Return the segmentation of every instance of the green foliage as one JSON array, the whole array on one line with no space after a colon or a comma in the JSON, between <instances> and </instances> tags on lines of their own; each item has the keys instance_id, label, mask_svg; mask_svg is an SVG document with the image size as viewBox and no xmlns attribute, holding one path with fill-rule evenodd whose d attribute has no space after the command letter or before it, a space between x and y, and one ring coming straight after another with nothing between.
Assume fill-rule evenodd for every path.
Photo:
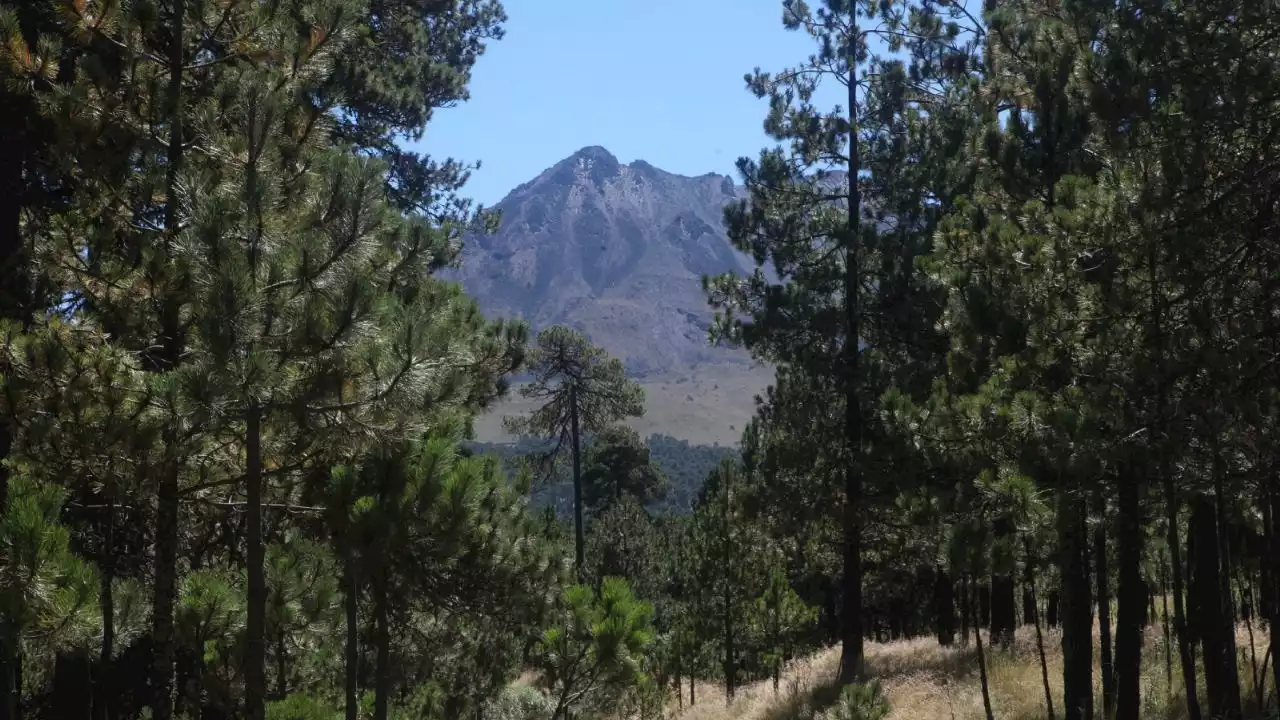
<instances>
[{"instance_id":1,"label":"green foliage","mask_svg":"<svg viewBox=\"0 0 1280 720\"><path fill-rule=\"evenodd\" d=\"M266 720L335 720L342 715L337 709L318 697L310 694L292 694L285 698L268 702L266 706Z\"/></svg>"},{"instance_id":2,"label":"green foliage","mask_svg":"<svg viewBox=\"0 0 1280 720\"><path fill-rule=\"evenodd\" d=\"M546 720L551 717L554 709L550 698L533 686L525 685L511 685L504 688L494 697L487 701L484 707L484 717L494 720Z\"/></svg>"},{"instance_id":3,"label":"green foliage","mask_svg":"<svg viewBox=\"0 0 1280 720\"><path fill-rule=\"evenodd\" d=\"M541 680L554 700L553 718L563 718L566 713L598 715L612 710L628 695L641 689L648 680L644 665L644 654L654 638L651 624L653 609L649 603L636 599L625 580L607 577L601 580L599 590L586 585L575 585L566 589L556 622L545 631L535 651L536 665L542 674Z\"/></svg>"},{"instance_id":4,"label":"green foliage","mask_svg":"<svg viewBox=\"0 0 1280 720\"><path fill-rule=\"evenodd\" d=\"M891 707L878 682L873 681L865 683L852 683L844 686L835 705L820 715L825 720L883 720L891 712Z\"/></svg>"},{"instance_id":5,"label":"green foliage","mask_svg":"<svg viewBox=\"0 0 1280 720\"><path fill-rule=\"evenodd\" d=\"M38 482L20 474L9 477L8 502L0 519L0 589L0 602L7 631L14 633L24 649L36 663L48 663L56 653L91 643L100 618L95 616L98 579L96 568L71 551L68 529L58 522L66 493L57 486Z\"/></svg>"},{"instance_id":6,"label":"green foliage","mask_svg":"<svg viewBox=\"0 0 1280 720\"><path fill-rule=\"evenodd\" d=\"M583 463L583 494L586 507L593 515L598 515L626 498L632 498L645 506L663 499L670 493L668 480L651 460L650 450L640 441L636 431L620 426L611 426L593 435Z\"/></svg>"},{"instance_id":7,"label":"green foliage","mask_svg":"<svg viewBox=\"0 0 1280 720\"><path fill-rule=\"evenodd\" d=\"M556 447L546 455L548 459L559 459L572 441L570 436L575 414L580 432L584 435L599 433L626 418L643 414L644 393L639 384L627 378L620 360L608 356L603 349L590 344L582 335L570 329L556 326L537 333L536 346L527 357L527 368L534 378L520 390L522 396L536 402L538 406L528 418L509 418L506 423L509 429L517 434L554 439Z\"/></svg>"}]
</instances>

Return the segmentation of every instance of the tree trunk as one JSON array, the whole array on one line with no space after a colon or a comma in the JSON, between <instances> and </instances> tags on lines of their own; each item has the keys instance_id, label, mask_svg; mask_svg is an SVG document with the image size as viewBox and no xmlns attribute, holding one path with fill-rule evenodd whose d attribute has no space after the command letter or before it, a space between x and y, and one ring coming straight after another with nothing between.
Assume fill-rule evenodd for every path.
<instances>
[{"instance_id":1,"label":"tree trunk","mask_svg":"<svg viewBox=\"0 0 1280 720\"><path fill-rule=\"evenodd\" d=\"M1268 619L1268 631L1273 654L1272 658L1273 684L1278 699L1280 699L1280 654L1274 647L1277 623L1280 618L1280 536L1277 532L1277 524L1280 524L1280 494L1275 485L1276 477L1273 472L1268 478L1269 518L1270 522L1268 526L1270 538L1270 542L1268 546L1269 560L1261 564L1269 570L1270 586L1263 591L1269 594L1271 614Z\"/></svg>"},{"instance_id":2,"label":"tree trunk","mask_svg":"<svg viewBox=\"0 0 1280 720\"><path fill-rule=\"evenodd\" d=\"M735 692L736 671L733 623L733 593L735 589L732 554L737 550L733 545L731 508L732 498L731 473L724 473L722 479L724 484L723 513L723 560L725 572L723 590L723 627L725 648L724 667L727 705L732 702Z\"/></svg>"},{"instance_id":3,"label":"tree trunk","mask_svg":"<svg viewBox=\"0 0 1280 720\"><path fill-rule=\"evenodd\" d=\"M863 666L861 534L862 480L859 473L862 439L860 398L858 394L860 341L859 295L861 287L861 197L858 183L861 169L858 134L858 115L856 71L857 60L852 51L847 59L850 76L847 86L850 135L848 170L848 211L845 244L844 308L846 331L842 350L844 370L843 387L845 404L844 471L845 499L842 519L844 540L843 571L842 653L840 667L840 681L848 683L861 677ZM857 35L857 13L851 10L849 20L852 35Z\"/></svg>"},{"instance_id":4,"label":"tree trunk","mask_svg":"<svg viewBox=\"0 0 1280 720\"><path fill-rule=\"evenodd\" d=\"M1046 624L1048 628L1053 629L1057 628L1060 624L1060 592L1057 590L1051 590L1047 593L1046 606Z\"/></svg>"},{"instance_id":5,"label":"tree trunk","mask_svg":"<svg viewBox=\"0 0 1280 720\"><path fill-rule=\"evenodd\" d=\"M583 490L581 472L581 457L579 415L576 390L571 386L569 402L571 417L571 446L573 469L575 537L575 569L578 582L583 582L585 549L584 528Z\"/></svg>"},{"instance_id":6,"label":"tree trunk","mask_svg":"<svg viewBox=\"0 0 1280 720\"><path fill-rule=\"evenodd\" d=\"M1048 720L1055 720L1055 716L1043 637L1036 598L1035 585L1035 568L1036 564L1032 549L1031 541L1029 536L1024 536L1023 540L1026 559L1024 566L1024 585L1025 589L1024 608L1024 620L1034 625L1035 630L1038 658L1040 665Z\"/></svg>"},{"instance_id":7,"label":"tree trunk","mask_svg":"<svg viewBox=\"0 0 1280 720\"><path fill-rule=\"evenodd\" d=\"M1113 717L1113 710L1115 706L1115 680L1112 650L1109 574L1107 553L1106 508L1100 494L1096 494L1097 502L1098 522L1095 528L1093 545L1100 642L1100 667L1103 707L1103 719L1108 720Z\"/></svg>"},{"instance_id":8,"label":"tree trunk","mask_svg":"<svg viewBox=\"0 0 1280 720\"><path fill-rule=\"evenodd\" d=\"M1168 587L1166 554L1161 553L1160 558L1162 609L1162 621L1165 655L1167 685L1171 690L1173 686L1172 661L1172 648L1173 640L1171 632L1168 598L1169 591Z\"/></svg>"},{"instance_id":9,"label":"tree trunk","mask_svg":"<svg viewBox=\"0 0 1280 720\"><path fill-rule=\"evenodd\" d=\"M1009 518L1001 517L992 522L995 541L995 547L1001 549L998 557L993 557L993 571L990 578L990 638L992 645L999 643L1002 648L1009 648L1012 644L1014 632L1016 628L1016 588L1013 552L1015 547L1013 538L1014 526Z\"/></svg>"},{"instance_id":10,"label":"tree trunk","mask_svg":"<svg viewBox=\"0 0 1280 720\"><path fill-rule=\"evenodd\" d=\"M157 490L155 557L155 578L153 590L152 631L153 656L152 693L152 716L154 720L169 720L172 716L176 645L174 622L177 582L178 508L178 483L176 461L166 462Z\"/></svg>"},{"instance_id":11,"label":"tree trunk","mask_svg":"<svg viewBox=\"0 0 1280 720\"><path fill-rule=\"evenodd\" d=\"M975 626L974 630L974 634L979 664L981 689L984 709L987 720L994 720L993 711L990 698L987 668L984 647L982 642L980 626Z\"/></svg>"},{"instance_id":12,"label":"tree trunk","mask_svg":"<svg viewBox=\"0 0 1280 720\"><path fill-rule=\"evenodd\" d=\"M1213 504L1208 498L1199 495L1193 502L1191 533L1195 536L1195 580L1193 590L1198 599L1197 606L1208 702L1210 716L1216 720L1239 720L1241 713L1238 672L1234 639L1234 629L1228 617L1221 590L1217 522Z\"/></svg>"},{"instance_id":13,"label":"tree trunk","mask_svg":"<svg viewBox=\"0 0 1280 720\"><path fill-rule=\"evenodd\" d=\"M276 698L282 700L288 696L287 668L286 633L283 625L279 630L276 636L276 669L277 673L276 682Z\"/></svg>"},{"instance_id":14,"label":"tree trunk","mask_svg":"<svg viewBox=\"0 0 1280 720\"><path fill-rule=\"evenodd\" d=\"M975 628L985 627L990 628L991 622L991 599L992 595L990 585L986 583L977 585L978 599L977 605L979 616L975 624Z\"/></svg>"},{"instance_id":15,"label":"tree trunk","mask_svg":"<svg viewBox=\"0 0 1280 720\"><path fill-rule=\"evenodd\" d=\"M377 568L373 583L374 597L374 638L376 654L375 667L375 696L373 720L387 720L388 716L391 687L391 676L389 642L389 613L387 587L387 568L384 566Z\"/></svg>"},{"instance_id":16,"label":"tree trunk","mask_svg":"<svg viewBox=\"0 0 1280 720\"><path fill-rule=\"evenodd\" d=\"M1144 628L1144 616L1148 593L1141 575L1141 564L1144 551L1139 487L1134 477L1118 477L1117 500L1118 591L1115 648L1115 660L1116 720L1139 720L1140 708L1141 657Z\"/></svg>"},{"instance_id":17,"label":"tree trunk","mask_svg":"<svg viewBox=\"0 0 1280 720\"><path fill-rule=\"evenodd\" d=\"M1092 605L1089 586L1087 529L1084 501L1065 491L1060 491L1058 514L1059 556L1062 591L1062 637L1064 693L1064 712L1066 720L1092 720L1093 687L1092 682Z\"/></svg>"},{"instance_id":18,"label":"tree trunk","mask_svg":"<svg viewBox=\"0 0 1280 720\"><path fill-rule=\"evenodd\" d=\"M88 654L80 651L56 653L52 683L52 694L53 716L61 720L89 720L92 713L93 688L91 663Z\"/></svg>"},{"instance_id":19,"label":"tree trunk","mask_svg":"<svg viewBox=\"0 0 1280 720\"><path fill-rule=\"evenodd\" d=\"M102 618L102 628L101 645L96 673L96 691L94 695L94 720L114 720L114 697L116 690L112 679L114 666L113 662L115 637L113 584L114 576L114 555L116 551L114 543L115 510L113 499L108 492L106 499L103 538L98 554L99 578L99 607Z\"/></svg>"},{"instance_id":20,"label":"tree trunk","mask_svg":"<svg viewBox=\"0 0 1280 720\"><path fill-rule=\"evenodd\" d=\"M953 579L941 564L935 566L935 605L936 631L939 644L944 647L951 647L955 641L955 612L953 592Z\"/></svg>"},{"instance_id":21,"label":"tree trunk","mask_svg":"<svg viewBox=\"0 0 1280 720\"><path fill-rule=\"evenodd\" d=\"M0 318L25 322L30 315L28 281L29 266L21 230L21 213L24 194L24 168L23 153L26 149L25 127L30 111L20 94L16 96L6 88L0 88L0 94L6 109L0 116L6 150L0 152ZM13 618L0 618L0 720L19 719L21 698L19 630ZM13 432L8 417L0 418L0 521L7 515L10 474L9 465L5 462L12 448ZM7 374L6 369L0 366L0 374Z\"/></svg>"},{"instance_id":22,"label":"tree trunk","mask_svg":"<svg viewBox=\"0 0 1280 720\"><path fill-rule=\"evenodd\" d=\"M679 651L678 650L675 658L674 679L674 687L679 709L683 711L684 705L683 692L682 673L681 660Z\"/></svg>"},{"instance_id":23,"label":"tree trunk","mask_svg":"<svg viewBox=\"0 0 1280 720\"><path fill-rule=\"evenodd\" d=\"M972 598L971 598L969 576L966 574L962 574L959 581L960 587L961 606L960 610L961 630L961 643L962 647L967 647L969 643L969 634Z\"/></svg>"},{"instance_id":24,"label":"tree trunk","mask_svg":"<svg viewBox=\"0 0 1280 720\"><path fill-rule=\"evenodd\" d=\"M153 657L152 696L152 720L170 720L173 714L173 689L176 653L174 610L177 597L177 569L180 464L178 457L166 457L157 484L157 494L152 627ZM184 137L183 86L183 69L185 61L185 22L186 0L174 0L172 11L173 30L170 40L168 67L167 107L169 127L164 211L166 262L170 258L178 231L179 186L178 179L182 166ZM181 357L183 341L180 335L180 309L173 290L166 287L162 298L161 325L162 371L176 369ZM164 430L164 443L168 454L177 452L179 433L177 418L170 418Z\"/></svg>"},{"instance_id":25,"label":"tree trunk","mask_svg":"<svg viewBox=\"0 0 1280 720\"><path fill-rule=\"evenodd\" d=\"M1280 550L1275 540L1273 520L1273 509L1274 501L1269 475L1260 481L1264 488L1260 504L1262 511L1262 549L1265 557L1260 563L1260 595L1259 614L1270 628L1274 622L1276 602L1275 582L1272 578L1273 570L1271 559L1276 557L1276 552Z\"/></svg>"},{"instance_id":26,"label":"tree trunk","mask_svg":"<svg viewBox=\"0 0 1280 720\"><path fill-rule=\"evenodd\" d=\"M348 540L344 549L344 602L346 635L345 644L345 676L344 680L345 720L358 720L358 670L359 658L358 635L358 589L354 553Z\"/></svg>"},{"instance_id":27,"label":"tree trunk","mask_svg":"<svg viewBox=\"0 0 1280 720\"><path fill-rule=\"evenodd\" d=\"M1171 572L1173 584L1173 627L1178 646L1188 713L1188 720L1201 720L1201 713L1198 699L1195 662L1184 610L1181 549L1179 544L1178 521L1178 505L1174 489L1172 475L1167 467L1162 467L1162 482L1166 511L1166 524L1167 542L1171 556Z\"/></svg>"},{"instance_id":28,"label":"tree trunk","mask_svg":"<svg viewBox=\"0 0 1280 720\"><path fill-rule=\"evenodd\" d=\"M245 670L246 714L249 720L265 720L266 685L265 654L266 645L265 620L267 593L265 575L265 555L262 526L263 481L261 447L261 410L255 400L250 400L246 418L246 466L247 586L247 615L245 645Z\"/></svg>"}]
</instances>

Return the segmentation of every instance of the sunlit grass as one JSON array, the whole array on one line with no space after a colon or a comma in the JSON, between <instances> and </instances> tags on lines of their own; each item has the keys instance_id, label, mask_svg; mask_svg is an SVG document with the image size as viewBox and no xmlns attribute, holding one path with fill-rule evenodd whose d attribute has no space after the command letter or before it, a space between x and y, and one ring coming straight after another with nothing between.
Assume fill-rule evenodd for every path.
<instances>
[{"instance_id":1,"label":"sunlit grass","mask_svg":"<svg viewBox=\"0 0 1280 720\"><path fill-rule=\"evenodd\" d=\"M880 681L892 706L890 720L985 720L975 646L942 648L932 637L885 643L868 643L866 649L869 672ZM829 648L795 662L787 669L777 694L768 680L742 688L732 705L726 706L722 688L699 684L697 706L673 713L680 720L807 720L835 699L839 648ZM1042 676L1035 644L1034 628L1020 628L1011 649L989 648L984 634L993 715L1000 720L1042 720L1047 717ZM1187 716L1176 648L1172 648L1172 688L1166 675L1165 645L1160 627L1152 627L1145 636L1141 682L1143 717L1155 720L1181 720ZM1269 666L1264 674L1262 665L1268 642L1264 631L1254 627L1254 660L1250 658L1248 629L1242 625L1237 633L1242 698L1247 719L1259 717L1253 679L1254 667L1263 678L1272 675ZM1044 638L1050 688L1056 717L1063 718L1061 634L1046 630ZM1101 685L1099 661L1095 653L1095 717L1101 717ZM1203 697L1203 676L1199 674Z\"/></svg>"}]
</instances>

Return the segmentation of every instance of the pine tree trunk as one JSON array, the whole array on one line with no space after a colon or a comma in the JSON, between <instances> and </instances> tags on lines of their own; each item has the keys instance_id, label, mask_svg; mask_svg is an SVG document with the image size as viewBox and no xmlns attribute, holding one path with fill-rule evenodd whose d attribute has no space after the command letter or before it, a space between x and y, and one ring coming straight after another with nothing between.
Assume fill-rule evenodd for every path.
<instances>
[{"instance_id":1,"label":"pine tree trunk","mask_svg":"<svg viewBox=\"0 0 1280 720\"><path fill-rule=\"evenodd\" d=\"M22 96L0 87L0 93L5 111L0 113L0 124L7 150L0 152L0 319L21 321L25 323L30 314L28 291L28 264L21 229L21 212L24 193L24 169L23 152L26 148L25 127L30 111ZM0 621L0 720L8 720L20 717L21 692L19 631L13 618L3 617ZM6 461L12 449L13 430L7 417L0 417L0 521L7 515L10 477L10 469ZM6 368L0 366L0 375L7 375Z\"/></svg>"},{"instance_id":2,"label":"pine tree trunk","mask_svg":"<svg viewBox=\"0 0 1280 720\"><path fill-rule=\"evenodd\" d=\"M255 400L250 400L246 418L246 504L248 597L245 645L245 670L246 714L249 720L265 720L266 684L265 655L266 644L265 621L267 594L265 575L265 555L262 530L262 506L263 486L261 444L261 410Z\"/></svg>"},{"instance_id":3,"label":"pine tree trunk","mask_svg":"<svg viewBox=\"0 0 1280 720\"><path fill-rule=\"evenodd\" d=\"M1213 503L1202 495L1193 500L1192 525L1191 533L1195 536L1195 580L1193 591L1197 596L1197 615L1199 621L1209 713L1216 720L1240 720L1241 709L1233 627L1228 617L1221 592L1219 536Z\"/></svg>"},{"instance_id":4,"label":"pine tree trunk","mask_svg":"<svg viewBox=\"0 0 1280 720\"><path fill-rule=\"evenodd\" d=\"M346 638L344 651L345 657L344 697L345 701L345 720L358 720L358 676L359 658L358 635L358 589L354 553L350 546L350 539L347 539L344 551L344 573L343 582Z\"/></svg>"},{"instance_id":5,"label":"pine tree trunk","mask_svg":"<svg viewBox=\"0 0 1280 720\"><path fill-rule=\"evenodd\" d=\"M990 628L991 622L991 589L989 584L980 584L977 586L978 596L978 600L977 604L979 616L975 624L975 629L985 627Z\"/></svg>"},{"instance_id":6,"label":"pine tree trunk","mask_svg":"<svg viewBox=\"0 0 1280 720\"><path fill-rule=\"evenodd\" d=\"M28 266L20 224L24 182L24 164L20 150L25 149L24 126L30 112L21 99L6 88L0 88L6 111L0 114L0 123L8 150L0 153L0 318L25 322L29 315L28 280ZM17 719L20 715L21 687L18 630L10 618L0 618L0 720ZM13 431L7 418L0 418L0 520L6 515L8 507L10 469L6 461L12 447ZM5 374L5 368L0 367L0 374Z\"/></svg>"},{"instance_id":7,"label":"pine tree trunk","mask_svg":"<svg viewBox=\"0 0 1280 720\"><path fill-rule=\"evenodd\" d=\"M1160 558L1162 609L1162 621L1165 656L1167 685L1171 689L1173 685L1172 656L1172 646L1173 640L1171 632L1170 615L1168 601L1169 589L1167 575L1167 562L1165 553L1161 553Z\"/></svg>"},{"instance_id":8,"label":"pine tree trunk","mask_svg":"<svg viewBox=\"0 0 1280 720\"><path fill-rule=\"evenodd\" d=\"M173 691L176 651L174 616L177 593L177 569L179 498L179 459L166 456L157 485L157 499L152 623L153 663L152 688L152 720L170 720L173 714ZM178 230L178 178L182 167L184 135L183 80L186 0L174 0L172 11L173 30L170 40L168 67L167 107L169 127L164 223L166 260L171 259ZM181 358L180 309L171 289L166 289L161 301L162 371L176 368ZM169 453L176 452L179 436L178 420L172 417L164 429L164 444Z\"/></svg>"},{"instance_id":9,"label":"pine tree trunk","mask_svg":"<svg viewBox=\"0 0 1280 720\"><path fill-rule=\"evenodd\" d=\"M1113 710L1115 706L1115 680L1112 650L1109 574L1107 551L1106 519L1105 504L1098 493L1097 500L1098 523L1095 528L1093 546L1100 643L1100 667L1103 707L1103 719L1108 720L1113 717Z\"/></svg>"},{"instance_id":10,"label":"pine tree trunk","mask_svg":"<svg viewBox=\"0 0 1280 720\"><path fill-rule=\"evenodd\" d=\"M975 626L974 633L980 673L980 682L984 709L987 720L994 720L993 712L990 697L986 658L981 636L981 626Z\"/></svg>"},{"instance_id":11,"label":"pine tree trunk","mask_svg":"<svg viewBox=\"0 0 1280 720\"><path fill-rule=\"evenodd\" d=\"M724 603L725 665L727 703L732 701L736 692L736 653L733 617L734 610L733 601L733 594L737 584L736 564L732 561L734 552L739 550L734 542L732 509L733 499L732 474L723 473L724 489L723 517L724 527L724 555L725 583L723 591Z\"/></svg>"},{"instance_id":12,"label":"pine tree trunk","mask_svg":"<svg viewBox=\"0 0 1280 720\"><path fill-rule=\"evenodd\" d=\"M389 613L387 589L387 568L381 565L376 571L373 584L374 596L374 638L376 655L375 664L375 696L373 720L387 720L388 716L391 687L391 677L389 639Z\"/></svg>"},{"instance_id":13,"label":"pine tree trunk","mask_svg":"<svg viewBox=\"0 0 1280 720\"><path fill-rule=\"evenodd\" d=\"M1133 477L1118 477L1117 500L1118 591L1115 648L1115 660L1116 720L1139 720L1140 709L1141 657L1144 629L1143 616L1148 594L1141 575L1141 564L1144 551L1140 502L1140 488Z\"/></svg>"},{"instance_id":14,"label":"pine tree trunk","mask_svg":"<svg viewBox=\"0 0 1280 720\"><path fill-rule=\"evenodd\" d=\"M98 563L100 572L99 602L102 619L102 637L97 672L97 690L94 697L94 720L115 720L113 711L115 690L113 681L114 669L114 643L115 637L113 584L115 563L114 558L116 550L114 542L115 511L113 499L109 494L106 500L103 540L99 553Z\"/></svg>"},{"instance_id":15,"label":"pine tree trunk","mask_svg":"<svg viewBox=\"0 0 1280 720\"><path fill-rule=\"evenodd\" d=\"M937 626L936 630L939 644L944 647L951 647L955 641L955 604L953 594L953 586L954 580L940 563L935 568L935 613Z\"/></svg>"},{"instance_id":16,"label":"pine tree trunk","mask_svg":"<svg viewBox=\"0 0 1280 720\"><path fill-rule=\"evenodd\" d=\"M966 648L969 643L969 634L971 611L971 599L969 577L967 574L962 574L959 582L960 586L961 606L960 610L961 620L961 645Z\"/></svg>"},{"instance_id":17,"label":"pine tree trunk","mask_svg":"<svg viewBox=\"0 0 1280 720\"><path fill-rule=\"evenodd\" d=\"M861 678L863 666L862 587L861 546L862 480L859 473L862 444L861 409L858 389L860 324L859 296L861 287L861 198L859 184L861 162L858 132L859 123L856 73L857 59L851 50L847 58L849 77L847 84L849 123L848 199L845 245L844 310L846 331L842 350L844 369L843 387L845 404L844 472L845 498L842 522L844 538L843 564L842 652L839 677L844 684ZM857 12L849 11L850 35L857 36Z\"/></svg>"},{"instance_id":18,"label":"pine tree trunk","mask_svg":"<svg viewBox=\"0 0 1280 720\"><path fill-rule=\"evenodd\" d=\"M1060 599L1061 595L1059 590L1054 589L1047 592L1046 607L1046 624L1049 629L1056 629L1060 624Z\"/></svg>"},{"instance_id":19,"label":"pine tree trunk","mask_svg":"<svg viewBox=\"0 0 1280 720\"><path fill-rule=\"evenodd\" d=\"M1189 720L1202 720L1198 698L1195 661L1183 601L1183 581L1181 551L1177 524L1178 506L1173 487L1173 479L1167 468L1162 468L1162 480L1166 510L1166 525L1167 541L1171 555L1171 568L1173 599L1173 627L1178 646Z\"/></svg>"},{"instance_id":20,"label":"pine tree trunk","mask_svg":"<svg viewBox=\"0 0 1280 720\"><path fill-rule=\"evenodd\" d=\"M177 575L178 513L178 484L176 463L171 460L163 470L164 475L158 484L155 553L155 578L153 590L152 629L153 658L152 693L152 716L154 720L169 720L172 716L176 645L174 622L174 607L176 600Z\"/></svg>"},{"instance_id":21,"label":"pine tree trunk","mask_svg":"<svg viewBox=\"0 0 1280 720\"><path fill-rule=\"evenodd\" d=\"M1011 646L1016 625L1016 585L1013 573L1000 563L993 570L990 580L990 638L992 645L999 643L1001 647L1006 649ZM1012 537L1014 530L1013 524L1008 518L1000 517L993 524L993 531L997 547L1010 547L1009 552L1012 556ZM1012 557L1000 559L1012 562Z\"/></svg>"},{"instance_id":22,"label":"pine tree trunk","mask_svg":"<svg viewBox=\"0 0 1280 720\"><path fill-rule=\"evenodd\" d=\"M1272 564L1278 550L1274 535L1272 490L1270 486L1270 475L1260 481L1264 488L1262 497L1259 503L1262 511L1262 548L1265 556L1260 564L1260 593L1259 614L1269 627L1274 623L1276 602L1275 584L1272 578L1273 569Z\"/></svg>"},{"instance_id":23,"label":"pine tree trunk","mask_svg":"<svg viewBox=\"0 0 1280 720\"><path fill-rule=\"evenodd\" d=\"M286 631L282 625L276 636L276 668L277 672L276 683L276 698L282 700L288 696L287 670L286 637Z\"/></svg>"},{"instance_id":24,"label":"pine tree trunk","mask_svg":"<svg viewBox=\"0 0 1280 720\"><path fill-rule=\"evenodd\" d=\"M57 652L55 659L52 686L53 717L63 720L89 720L92 713L92 686L91 663L87 653L76 650L69 652Z\"/></svg>"},{"instance_id":25,"label":"pine tree trunk","mask_svg":"<svg viewBox=\"0 0 1280 720\"><path fill-rule=\"evenodd\" d=\"M674 686L679 710L683 710L684 704L683 694L682 671L680 654L677 650L674 672Z\"/></svg>"},{"instance_id":26,"label":"pine tree trunk","mask_svg":"<svg viewBox=\"0 0 1280 720\"><path fill-rule=\"evenodd\" d=\"M1277 621L1280 621L1280 537L1277 533L1277 525L1280 521L1280 495L1275 486L1276 478L1273 472L1269 478L1269 527L1270 543L1268 547L1269 561L1262 564L1269 569L1270 585L1267 589L1270 599L1270 615L1268 621L1268 631L1271 639L1270 643L1275 654L1274 639L1276 635ZM1279 702L1280 700L1280 652L1272 656L1273 685Z\"/></svg>"},{"instance_id":27,"label":"pine tree trunk","mask_svg":"<svg viewBox=\"0 0 1280 720\"><path fill-rule=\"evenodd\" d=\"M1035 591L1035 560L1033 555L1030 537L1024 536L1023 540L1026 559L1024 566L1025 577L1024 582L1027 599L1024 603L1024 620L1034 625L1038 657L1040 665L1048 720L1055 720L1055 716L1043 637Z\"/></svg>"},{"instance_id":28,"label":"pine tree trunk","mask_svg":"<svg viewBox=\"0 0 1280 720\"><path fill-rule=\"evenodd\" d=\"M571 435L574 493L575 547L575 569L578 582L583 582L585 551L583 493L581 470L581 457L579 415L576 390L571 387L569 401L571 417Z\"/></svg>"},{"instance_id":29,"label":"pine tree trunk","mask_svg":"<svg viewBox=\"0 0 1280 720\"><path fill-rule=\"evenodd\" d=\"M1060 491L1058 514L1059 556L1062 591L1062 637L1064 693L1064 713L1066 720L1091 720L1093 695L1092 676L1092 604L1090 595L1084 501L1065 491Z\"/></svg>"}]
</instances>

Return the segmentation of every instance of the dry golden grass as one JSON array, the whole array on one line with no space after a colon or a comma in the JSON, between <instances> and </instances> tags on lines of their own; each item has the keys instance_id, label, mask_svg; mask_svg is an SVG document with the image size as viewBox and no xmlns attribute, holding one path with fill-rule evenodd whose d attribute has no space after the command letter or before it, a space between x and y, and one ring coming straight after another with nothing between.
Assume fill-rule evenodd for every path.
<instances>
[{"instance_id":1,"label":"dry golden grass","mask_svg":"<svg viewBox=\"0 0 1280 720\"><path fill-rule=\"evenodd\" d=\"M868 672L879 680L892 707L890 720L985 720L979 676L976 648L941 648L932 637L866 645ZM699 686L697 706L673 713L678 720L806 720L835 700L839 648L830 648L798 661L786 670L778 693L774 693L771 682L761 682L742 688L732 705L726 706L721 688ZM1040 720L1047 718L1042 676L1032 628L1022 628L1009 651L987 648L989 686L994 717L1004 720ZM1183 720L1185 709L1175 649L1173 661L1173 693L1166 678L1165 647L1159 628L1152 629L1146 637L1142 678L1143 717L1155 720ZM1062 717L1061 636L1056 632L1047 632L1044 638L1050 685L1056 717ZM1246 717L1257 716L1247 629L1242 626L1238 632L1239 664ZM1268 641L1255 627L1254 654L1259 673ZM1100 675L1095 655L1095 708L1101 709Z\"/></svg>"}]
</instances>

